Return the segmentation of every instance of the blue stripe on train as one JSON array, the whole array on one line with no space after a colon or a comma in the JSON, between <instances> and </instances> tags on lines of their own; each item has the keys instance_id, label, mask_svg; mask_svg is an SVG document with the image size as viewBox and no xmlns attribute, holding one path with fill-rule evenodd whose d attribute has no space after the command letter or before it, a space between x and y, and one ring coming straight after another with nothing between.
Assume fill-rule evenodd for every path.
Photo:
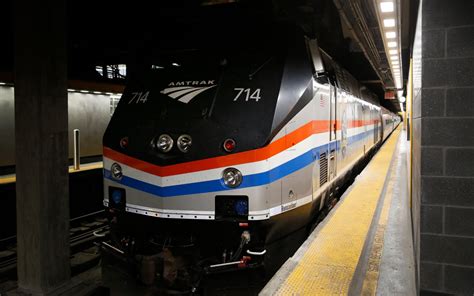
<instances>
[{"instance_id":1,"label":"blue stripe on train","mask_svg":"<svg viewBox=\"0 0 474 296\"><path fill-rule=\"evenodd\" d=\"M124 175L119 181L112 178L109 170L104 169L104 178L108 179L126 186L155 195L162 197L166 197L213 192L228 190L232 190L225 186L221 179L179 185L167 186L164 187L144 182ZM268 171L256 174L244 176L242 184L237 189L265 185L271 183L280 179L309 165L318 159L320 152L325 152L330 144L329 150L335 149L339 150L340 141L322 145L312 149L297 157L283 164ZM372 133L373 129L367 131L348 138L348 144L353 143L365 138L367 133Z\"/></svg>"}]
</instances>

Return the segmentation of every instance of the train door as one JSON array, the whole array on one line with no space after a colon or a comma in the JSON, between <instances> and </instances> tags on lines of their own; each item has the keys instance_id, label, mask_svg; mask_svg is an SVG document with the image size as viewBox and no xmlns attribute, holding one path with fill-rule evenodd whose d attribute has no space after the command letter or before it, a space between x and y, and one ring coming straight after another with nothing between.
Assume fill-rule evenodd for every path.
<instances>
[{"instance_id":1,"label":"train door","mask_svg":"<svg viewBox=\"0 0 474 296\"><path fill-rule=\"evenodd\" d=\"M381 143L383 140L383 119L381 111L382 112L381 110L379 115L378 113L378 126L380 129L380 134L379 132L380 138Z\"/></svg>"},{"instance_id":2,"label":"train door","mask_svg":"<svg viewBox=\"0 0 474 296\"><path fill-rule=\"evenodd\" d=\"M372 115L373 120L372 121L374 125L374 146L377 143L378 139L379 132L378 127L379 129L378 120L376 118L376 111L375 109L371 111Z\"/></svg>"},{"instance_id":3,"label":"train door","mask_svg":"<svg viewBox=\"0 0 474 296\"><path fill-rule=\"evenodd\" d=\"M362 140L363 146L363 154L365 155L368 149L367 145L368 146L370 142L370 137L368 137L367 130L367 124L370 118L370 107L366 105L362 105L362 114L363 132L363 136Z\"/></svg>"},{"instance_id":4,"label":"train door","mask_svg":"<svg viewBox=\"0 0 474 296\"><path fill-rule=\"evenodd\" d=\"M309 166L302 169L285 176L285 177L281 179L281 199L282 211L290 210L296 207L298 198L299 199L312 196L312 176L311 167ZM283 157L287 159L296 159L300 151L294 146L294 142L286 136L286 144L289 148L282 152ZM301 126L301 121L296 120L292 120L285 126L285 134L287 135L292 133Z\"/></svg>"},{"instance_id":5,"label":"train door","mask_svg":"<svg viewBox=\"0 0 474 296\"><path fill-rule=\"evenodd\" d=\"M328 154L329 152L328 135L328 138L321 138L316 145L321 148L316 153L315 158L318 158L313 167L313 200L320 196L318 190L326 184L327 184L329 176L328 162L329 158ZM334 91L334 89L327 79L324 84L319 85L319 89L315 97L314 103L315 113L315 118L327 124L328 131L330 131L330 115L331 95ZM320 203L320 210L324 206L325 196L322 196Z\"/></svg>"},{"instance_id":6,"label":"train door","mask_svg":"<svg viewBox=\"0 0 474 296\"><path fill-rule=\"evenodd\" d=\"M329 180L336 178L337 162L337 142L338 138L337 131L338 127L337 114L337 89L331 85L330 98L330 128L329 151Z\"/></svg>"}]
</instances>

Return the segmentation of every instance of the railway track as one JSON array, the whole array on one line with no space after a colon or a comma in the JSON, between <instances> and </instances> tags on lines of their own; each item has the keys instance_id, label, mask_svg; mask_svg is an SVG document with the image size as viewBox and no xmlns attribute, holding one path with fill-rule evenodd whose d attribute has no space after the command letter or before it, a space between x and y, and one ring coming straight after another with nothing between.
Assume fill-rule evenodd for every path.
<instances>
[{"instance_id":1,"label":"railway track","mask_svg":"<svg viewBox=\"0 0 474 296\"><path fill-rule=\"evenodd\" d=\"M80 252L89 248L93 247L95 242L105 237L108 233L109 226L104 211L98 211L79 217L70 220L70 239L71 257ZM17 261L16 244L16 236L12 236L6 238L0 239L0 281L10 280L16 278L16 265Z\"/></svg>"}]
</instances>

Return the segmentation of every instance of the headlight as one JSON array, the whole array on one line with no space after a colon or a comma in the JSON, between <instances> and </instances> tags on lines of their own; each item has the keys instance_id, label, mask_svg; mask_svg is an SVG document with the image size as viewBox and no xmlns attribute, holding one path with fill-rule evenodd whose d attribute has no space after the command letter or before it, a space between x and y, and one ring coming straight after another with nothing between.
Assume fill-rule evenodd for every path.
<instances>
[{"instance_id":1,"label":"headlight","mask_svg":"<svg viewBox=\"0 0 474 296\"><path fill-rule=\"evenodd\" d=\"M159 136L159 137L156 141L155 145L158 150L162 152L168 152L172 149L174 141L173 140L170 136L166 134L163 134Z\"/></svg>"},{"instance_id":2,"label":"headlight","mask_svg":"<svg viewBox=\"0 0 474 296\"><path fill-rule=\"evenodd\" d=\"M184 153L188 152L192 144L192 140L191 136L187 135L182 135L178 138L177 142L177 146L180 151Z\"/></svg>"},{"instance_id":3,"label":"headlight","mask_svg":"<svg viewBox=\"0 0 474 296\"><path fill-rule=\"evenodd\" d=\"M227 187L234 188L239 186L242 182L243 177L241 172L238 169L234 168L228 168L223 171L223 179L224 183Z\"/></svg>"},{"instance_id":4,"label":"headlight","mask_svg":"<svg viewBox=\"0 0 474 296\"><path fill-rule=\"evenodd\" d=\"M119 164L115 163L113 163L111 167L111 174L114 179L119 180L121 179L123 175L121 166Z\"/></svg>"}]
</instances>

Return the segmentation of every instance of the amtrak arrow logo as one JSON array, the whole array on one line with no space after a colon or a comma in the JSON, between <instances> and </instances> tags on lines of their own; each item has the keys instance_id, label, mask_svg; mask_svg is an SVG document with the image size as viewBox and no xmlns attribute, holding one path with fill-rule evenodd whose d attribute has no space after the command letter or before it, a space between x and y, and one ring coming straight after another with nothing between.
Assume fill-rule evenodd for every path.
<instances>
[{"instance_id":1,"label":"amtrak arrow logo","mask_svg":"<svg viewBox=\"0 0 474 296\"><path fill-rule=\"evenodd\" d=\"M164 94L174 99L178 99L178 101L185 103L189 103L192 99L201 93L216 86L213 79L208 81L189 81L171 82L167 88L163 89L160 93Z\"/></svg>"}]
</instances>

